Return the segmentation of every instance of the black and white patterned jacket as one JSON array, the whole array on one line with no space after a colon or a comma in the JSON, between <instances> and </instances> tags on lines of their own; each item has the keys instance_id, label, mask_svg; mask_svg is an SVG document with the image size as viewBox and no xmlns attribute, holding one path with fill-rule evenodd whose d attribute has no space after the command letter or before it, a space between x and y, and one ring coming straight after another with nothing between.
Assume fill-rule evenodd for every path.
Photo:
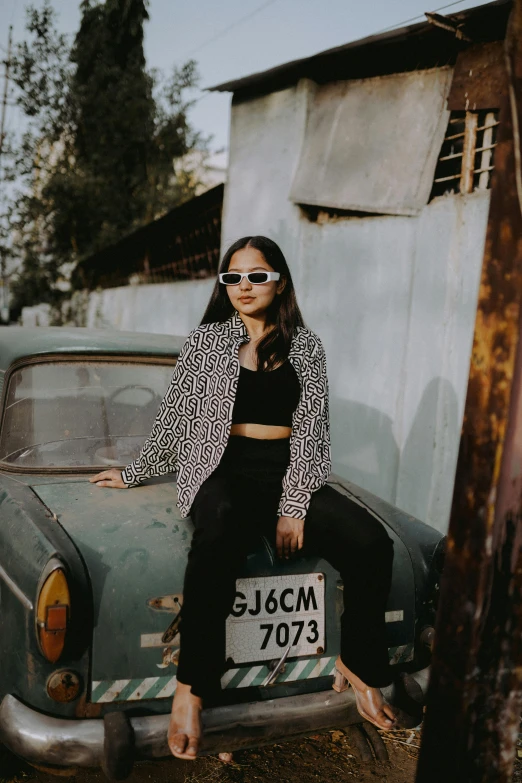
<instances>
[{"instance_id":1,"label":"black and white patterned jacket","mask_svg":"<svg viewBox=\"0 0 522 783\"><path fill-rule=\"evenodd\" d=\"M238 347L250 339L239 313L235 312L227 321L202 325L190 333L177 360L170 385L161 404L150 435L146 440L138 457L123 470L122 477L127 487L136 486L147 478L177 471L178 506L183 516L187 516L198 489L219 464L228 440L239 374ZM331 469L328 386L325 355L320 339L311 331L303 327L298 327L292 341L288 358L295 369L301 385L300 399L293 415L290 443L290 461L283 480L283 489L278 511L279 515L304 519L313 493L326 483Z\"/></svg>"}]
</instances>

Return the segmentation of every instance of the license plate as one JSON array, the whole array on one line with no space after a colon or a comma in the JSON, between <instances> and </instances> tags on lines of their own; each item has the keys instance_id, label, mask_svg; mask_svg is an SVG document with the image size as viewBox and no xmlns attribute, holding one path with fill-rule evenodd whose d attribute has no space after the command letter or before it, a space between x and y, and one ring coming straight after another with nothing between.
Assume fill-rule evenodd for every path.
<instances>
[{"instance_id":1,"label":"license plate","mask_svg":"<svg viewBox=\"0 0 522 783\"><path fill-rule=\"evenodd\" d=\"M226 632L227 637L226 654L236 664L257 661L279 659L290 644L289 657L319 655L324 653L325 644L324 609L324 573L305 574L239 579L236 583L236 596L232 611L227 619Z\"/></svg>"}]
</instances>

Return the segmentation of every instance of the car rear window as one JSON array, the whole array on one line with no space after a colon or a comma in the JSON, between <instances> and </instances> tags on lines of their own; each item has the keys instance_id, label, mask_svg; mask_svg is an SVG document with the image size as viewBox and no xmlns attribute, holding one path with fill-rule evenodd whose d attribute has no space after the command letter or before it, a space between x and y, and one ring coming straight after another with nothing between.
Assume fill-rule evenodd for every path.
<instances>
[{"instance_id":1,"label":"car rear window","mask_svg":"<svg viewBox=\"0 0 522 783\"><path fill-rule=\"evenodd\" d=\"M0 462L20 468L36 469L43 468L108 467L126 465L138 454L144 440L150 433L155 416L173 373L173 364L107 361L58 361L32 364L18 369L11 374L7 390L0 440Z\"/></svg>"}]
</instances>

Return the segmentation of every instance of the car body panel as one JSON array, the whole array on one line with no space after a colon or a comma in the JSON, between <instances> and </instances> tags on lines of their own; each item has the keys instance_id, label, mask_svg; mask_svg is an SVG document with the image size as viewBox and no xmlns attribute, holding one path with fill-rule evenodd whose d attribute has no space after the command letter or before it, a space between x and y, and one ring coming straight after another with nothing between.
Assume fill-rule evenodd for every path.
<instances>
[{"instance_id":1,"label":"car body panel","mask_svg":"<svg viewBox=\"0 0 522 783\"><path fill-rule=\"evenodd\" d=\"M430 595L430 591L437 587L443 565L446 537L434 528L346 479L336 476L331 478L337 488L362 503L395 532L409 552L415 587L415 612L418 625L433 625L436 607L433 602L439 595Z\"/></svg>"},{"instance_id":2,"label":"car body panel","mask_svg":"<svg viewBox=\"0 0 522 783\"><path fill-rule=\"evenodd\" d=\"M175 679L178 636L163 644L162 636L177 614L165 596L182 595L183 578L192 531L191 518L182 519L176 504L176 484L174 475L151 479L127 492L91 486L84 470L52 469L26 471L2 465L0 469L0 701L9 694L33 710L34 721L40 714L59 718L102 717L109 712L126 711L129 715L156 718L168 712ZM339 635L343 596L338 573L321 559L300 557L282 562L277 559L271 543L263 539L246 560L240 577L320 572L325 574L325 649L311 659L290 659L273 687L265 688L260 685L269 670L266 661L232 666L223 680L223 704L234 706L276 701L331 689L334 660L339 651ZM382 521L394 543L393 581L387 608L387 631L391 663L415 670L419 631L424 616L435 554L443 538L440 533L338 476L331 476L330 485L364 506ZM15 368L34 361L110 357L132 361L132 357L172 363L183 345L184 338L82 329L14 329L0 330L0 383ZM66 647L57 665L44 660L37 642L34 605L44 570L53 558L62 563L71 589L72 611ZM71 702L55 702L47 693L48 677L62 668L77 673L81 684L79 697Z\"/></svg>"},{"instance_id":3,"label":"car body panel","mask_svg":"<svg viewBox=\"0 0 522 783\"><path fill-rule=\"evenodd\" d=\"M179 354L185 338L176 336L138 333L127 331L117 331L68 327L10 327L6 329L0 329L0 371L5 372L15 363L28 358L43 357L50 354L66 357L72 354L98 355L143 356L171 357Z\"/></svg>"},{"instance_id":4,"label":"car body panel","mask_svg":"<svg viewBox=\"0 0 522 783\"><path fill-rule=\"evenodd\" d=\"M88 681L91 613L90 583L84 564L73 542L28 486L4 474L0 475L0 695L12 693L35 707L62 716L75 714L75 704L59 704L48 697L46 686L48 677L60 667L45 660L40 651L37 640L34 606L41 577L47 564L56 558L63 564L71 587L71 598L75 605L78 622L73 618L70 641L64 653L68 664L77 672L84 686Z\"/></svg>"},{"instance_id":5,"label":"car body panel","mask_svg":"<svg viewBox=\"0 0 522 783\"><path fill-rule=\"evenodd\" d=\"M147 603L153 598L182 592L183 575L192 532L190 519L181 519L176 504L176 484L172 479L135 490L114 490L100 488L84 479L76 482L32 485L41 499L57 516L59 521L80 551L89 572L93 593L94 623L92 649L92 681L152 677L163 672L156 666L162 663L162 644L157 648L142 647L141 635L164 634L175 615L156 610Z\"/></svg>"},{"instance_id":6,"label":"car body panel","mask_svg":"<svg viewBox=\"0 0 522 783\"><path fill-rule=\"evenodd\" d=\"M87 567L92 585L94 621L92 659L92 681L99 684L96 694L104 693L103 698L118 702L133 694L133 700L159 698L169 694L168 681L175 673L175 665L160 638L175 617L176 611L158 609L153 602L162 596L182 594L183 579L192 531L190 518L182 519L176 506L176 484L172 477L163 477L129 491L117 491L95 487L83 478L76 482L31 483L34 490L72 538ZM320 558L297 558L288 562L278 561L272 548L266 542L249 555L240 576L273 576L283 574L325 572L326 648L320 657L332 659L339 653L339 619L343 607L338 573ZM408 553L401 541L390 531L395 547L394 582L387 611L402 614L402 619L388 623L390 655L400 661L412 656L414 629L414 589ZM237 666L231 687L245 687L257 665L256 683L262 678L262 663ZM290 660L286 680L292 677L292 667L299 662ZM177 638L170 643L170 652L177 650ZM324 671L324 667L314 670L311 675ZM156 678L149 688L150 678ZM108 692L113 686L114 694Z\"/></svg>"}]
</instances>

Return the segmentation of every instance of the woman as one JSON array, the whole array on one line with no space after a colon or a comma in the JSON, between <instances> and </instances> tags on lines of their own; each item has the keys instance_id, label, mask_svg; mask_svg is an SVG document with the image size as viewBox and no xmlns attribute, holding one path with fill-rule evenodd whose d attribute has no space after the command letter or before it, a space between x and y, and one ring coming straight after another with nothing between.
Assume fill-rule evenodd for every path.
<instances>
[{"instance_id":1,"label":"woman","mask_svg":"<svg viewBox=\"0 0 522 783\"><path fill-rule=\"evenodd\" d=\"M327 559L343 578L344 611L341 624L341 649L334 686L338 691L351 684L360 714L381 728L392 728L396 717L379 690L391 682L385 631L385 608L391 580L393 545L380 522L360 506L326 484L331 467L327 380L324 350L318 337L304 326L287 263L279 247L268 238L259 236L240 239L231 246L222 261L219 276L201 325L188 335L150 435L136 460L122 471L110 469L89 479L101 487L131 488L147 478L177 470L178 504L183 516L191 515L195 528L185 576L180 624L180 655L168 739L172 754L182 759L196 758L202 730L200 715L203 702L218 694L224 665L225 622L234 602L236 575L253 542L261 535L271 536L279 556L287 559L300 550Z\"/></svg>"}]
</instances>

